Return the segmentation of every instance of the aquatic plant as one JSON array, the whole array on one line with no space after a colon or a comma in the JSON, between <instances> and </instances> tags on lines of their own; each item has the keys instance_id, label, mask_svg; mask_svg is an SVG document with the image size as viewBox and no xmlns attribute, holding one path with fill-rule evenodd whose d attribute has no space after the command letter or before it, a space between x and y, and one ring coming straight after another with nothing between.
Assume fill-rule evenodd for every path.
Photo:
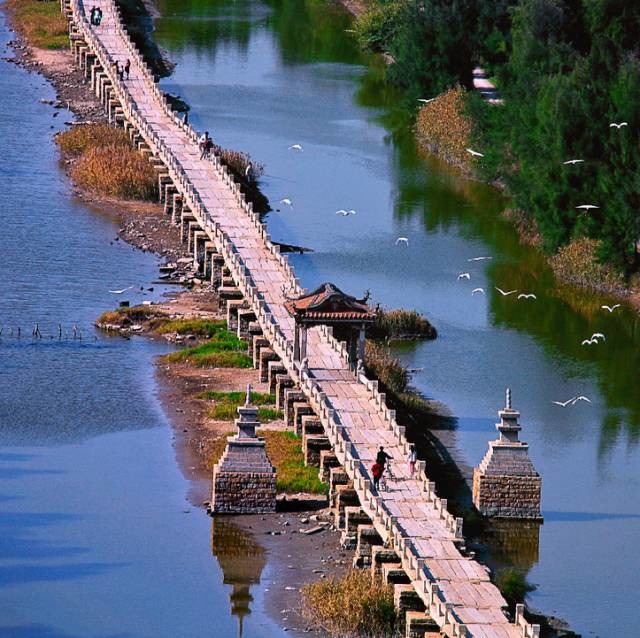
<instances>
[{"instance_id":1,"label":"aquatic plant","mask_svg":"<svg viewBox=\"0 0 640 638\"><path fill-rule=\"evenodd\" d=\"M515 568L505 568L497 573L495 577L495 583L509 604L512 608L515 604L524 602L526 595L536 589L535 585L528 582L522 572Z\"/></svg>"},{"instance_id":2,"label":"aquatic plant","mask_svg":"<svg viewBox=\"0 0 640 638\"><path fill-rule=\"evenodd\" d=\"M401 394L406 391L409 379L409 375L406 369L399 360L391 355L388 348L384 345L367 340L365 347L365 369L385 386L385 388L397 395Z\"/></svg>"},{"instance_id":3,"label":"aquatic plant","mask_svg":"<svg viewBox=\"0 0 640 638\"><path fill-rule=\"evenodd\" d=\"M56 2L44 2L37 0L6 0L6 6L11 16L13 24L17 30L26 40L32 46L45 49L62 49L69 46L68 24L60 9L60 5Z\"/></svg>"},{"instance_id":4,"label":"aquatic plant","mask_svg":"<svg viewBox=\"0 0 640 638\"><path fill-rule=\"evenodd\" d=\"M332 636L343 638L378 637L393 635L396 619L393 596L393 587L383 582L380 576L372 577L369 570L352 570L340 578L332 577L303 585L301 590L302 606L302 613L305 619Z\"/></svg>"},{"instance_id":5,"label":"aquatic plant","mask_svg":"<svg viewBox=\"0 0 640 638\"><path fill-rule=\"evenodd\" d=\"M56 142L63 152L74 157L78 157L87 151L96 148L116 145L126 147L132 146L129 138L124 129L115 127L107 124L93 123L73 126L68 130L58 133L55 137Z\"/></svg>"},{"instance_id":6,"label":"aquatic plant","mask_svg":"<svg viewBox=\"0 0 640 638\"><path fill-rule=\"evenodd\" d=\"M375 339L388 339L423 338L432 339L437 336L437 331L429 321L422 315L415 310L395 309L390 310L378 309L374 324L367 332L369 337Z\"/></svg>"}]
</instances>

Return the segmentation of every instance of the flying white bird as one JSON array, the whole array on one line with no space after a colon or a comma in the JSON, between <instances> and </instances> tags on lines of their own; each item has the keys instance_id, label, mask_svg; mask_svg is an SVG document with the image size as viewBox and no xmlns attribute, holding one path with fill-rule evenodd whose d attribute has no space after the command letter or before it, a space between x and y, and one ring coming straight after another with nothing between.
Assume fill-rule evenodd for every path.
<instances>
[{"instance_id":1,"label":"flying white bird","mask_svg":"<svg viewBox=\"0 0 640 638\"><path fill-rule=\"evenodd\" d=\"M336 215L340 215L345 217L351 215L355 215L356 211L352 209L349 210L341 209L335 212Z\"/></svg>"},{"instance_id":2,"label":"flying white bird","mask_svg":"<svg viewBox=\"0 0 640 638\"><path fill-rule=\"evenodd\" d=\"M470 280L471 276L470 273L466 272L462 272L464 273L460 273L457 277L457 280L465 279Z\"/></svg>"},{"instance_id":3,"label":"flying white bird","mask_svg":"<svg viewBox=\"0 0 640 638\"><path fill-rule=\"evenodd\" d=\"M517 292L517 290L505 291L498 287L495 287L496 290L503 296L508 296Z\"/></svg>"},{"instance_id":4,"label":"flying white bird","mask_svg":"<svg viewBox=\"0 0 640 638\"><path fill-rule=\"evenodd\" d=\"M418 98L418 101L426 104L427 103L431 102L432 101L436 99L434 98L425 99L423 98Z\"/></svg>"},{"instance_id":5,"label":"flying white bird","mask_svg":"<svg viewBox=\"0 0 640 638\"><path fill-rule=\"evenodd\" d=\"M591 339L601 339L604 341L606 341L605 335L601 333L597 332L592 334Z\"/></svg>"},{"instance_id":6,"label":"flying white bird","mask_svg":"<svg viewBox=\"0 0 640 638\"><path fill-rule=\"evenodd\" d=\"M405 237L398 237L395 242L396 245L403 244L408 246L409 244L409 239Z\"/></svg>"},{"instance_id":7,"label":"flying white bird","mask_svg":"<svg viewBox=\"0 0 640 638\"><path fill-rule=\"evenodd\" d=\"M284 198L280 200L280 204L281 203L292 208L293 207L291 199L287 198Z\"/></svg>"},{"instance_id":8,"label":"flying white bird","mask_svg":"<svg viewBox=\"0 0 640 638\"><path fill-rule=\"evenodd\" d=\"M607 310L610 314L622 304L616 304L612 306L604 305L602 305L601 308Z\"/></svg>"},{"instance_id":9,"label":"flying white bird","mask_svg":"<svg viewBox=\"0 0 640 638\"><path fill-rule=\"evenodd\" d=\"M584 339L581 343L582 346L589 345L599 344L599 342L597 338L592 338L594 337L588 339Z\"/></svg>"},{"instance_id":10,"label":"flying white bird","mask_svg":"<svg viewBox=\"0 0 640 638\"><path fill-rule=\"evenodd\" d=\"M302 151L303 149L301 145L299 144L294 144L290 146L289 145L288 150Z\"/></svg>"},{"instance_id":11,"label":"flying white bird","mask_svg":"<svg viewBox=\"0 0 640 638\"><path fill-rule=\"evenodd\" d=\"M609 124L610 128L616 127L614 128L621 129L619 128L624 127L628 126L628 123L626 122L621 122L619 123L613 122Z\"/></svg>"},{"instance_id":12,"label":"flying white bird","mask_svg":"<svg viewBox=\"0 0 640 638\"><path fill-rule=\"evenodd\" d=\"M250 173L252 169L252 167L251 163L249 163L246 168L245 172L245 176L248 176Z\"/></svg>"},{"instance_id":13,"label":"flying white bird","mask_svg":"<svg viewBox=\"0 0 640 638\"><path fill-rule=\"evenodd\" d=\"M565 165L572 164L572 165L585 162L585 160L583 159L571 159L573 160L569 160L562 163Z\"/></svg>"},{"instance_id":14,"label":"flying white bird","mask_svg":"<svg viewBox=\"0 0 640 638\"><path fill-rule=\"evenodd\" d=\"M576 206L576 209L582 209L586 211L590 210L591 209L596 209L600 208L599 206L590 204L584 204L582 205Z\"/></svg>"},{"instance_id":15,"label":"flying white bird","mask_svg":"<svg viewBox=\"0 0 640 638\"><path fill-rule=\"evenodd\" d=\"M584 401L590 403L592 403L592 401L587 397L583 395L580 395L574 399L572 405L574 405L579 401Z\"/></svg>"},{"instance_id":16,"label":"flying white bird","mask_svg":"<svg viewBox=\"0 0 640 638\"><path fill-rule=\"evenodd\" d=\"M563 402L561 401L552 401L552 403L558 405L562 407L566 407L570 404L573 405L573 402L578 398L574 396L568 400Z\"/></svg>"},{"instance_id":17,"label":"flying white bird","mask_svg":"<svg viewBox=\"0 0 640 638\"><path fill-rule=\"evenodd\" d=\"M464 149L473 156L478 157L483 157L485 156L481 153L469 148Z\"/></svg>"},{"instance_id":18,"label":"flying white bird","mask_svg":"<svg viewBox=\"0 0 640 638\"><path fill-rule=\"evenodd\" d=\"M485 294L485 292L483 288L479 287L472 290L472 295L474 295L477 293Z\"/></svg>"},{"instance_id":19,"label":"flying white bird","mask_svg":"<svg viewBox=\"0 0 640 638\"><path fill-rule=\"evenodd\" d=\"M535 294L531 293L522 293L518 295L517 299L537 299L537 297Z\"/></svg>"},{"instance_id":20,"label":"flying white bird","mask_svg":"<svg viewBox=\"0 0 640 638\"><path fill-rule=\"evenodd\" d=\"M123 289L117 290L110 290L107 292L114 294L122 294L127 291L133 288L133 286L129 286L129 287Z\"/></svg>"},{"instance_id":21,"label":"flying white bird","mask_svg":"<svg viewBox=\"0 0 640 638\"><path fill-rule=\"evenodd\" d=\"M485 260L490 260L493 258L490 256L482 256L480 257L476 257L467 259L468 262L482 261Z\"/></svg>"}]
</instances>

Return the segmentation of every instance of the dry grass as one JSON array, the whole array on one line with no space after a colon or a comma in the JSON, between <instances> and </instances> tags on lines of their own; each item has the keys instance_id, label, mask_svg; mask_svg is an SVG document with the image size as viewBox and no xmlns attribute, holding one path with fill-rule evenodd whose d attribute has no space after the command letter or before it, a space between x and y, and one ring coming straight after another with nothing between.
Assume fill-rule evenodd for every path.
<instances>
[{"instance_id":1,"label":"dry grass","mask_svg":"<svg viewBox=\"0 0 640 638\"><path fill-rule=\"evenodd\" d=\"M416 311L412 310L396 309L390 310L378 309L374 325L367 331L372 338L408 339L423 338L432 339L436 337L437 333L435 329L426 318Z\"/></svg>"},{"instance_id":2,"label":"dry grass","mask_svg":"<svg viewBox=\"0 0 640 638\"><path fill-rule=\"evenodd\" d=\"M409 375L406 369L399 360L391 355L388 348L385 345L376 343L368 340L365 345L365 364L366 370L370 373L384 385L387 390L397 395L404 393L406 391L409 380Z\"/></svg>"},{"instance_id":3,"label":"dry grass","mask_svg":"<svg viewBox=\"0 0 640 638\"><path fill-rule=\"evenodd\" d=\"M140 154L132 148L123 147L117 144L91 149L82 154L73 168L71 174L76 183L90 191L102 195L127 199L151 200L157 198L157 178L154 170L150 163Z\"/></svg>"},{"instance_id":4,"label":"dry grass","mask_svg":"<svg viewBox=\"0 0 640 638\"><path fill-rule=\"evenodd\" d=\"M557 254L550 258L550 264L556 277L561 281L578 285L603 292L621 292L625 290L625 283L623 275L617 272L610 266L599 262L596 256L599 242L593 239L585 238L577 238L559 250Z\"/></svg>"},{"instance_id":5,"label":"dry grass","mask_svg":"<svg viewBox=\"0 0 640 638\"><path fill-rule=\"evenodd\" d=\"M124 129L111 126L107 124L88 124L74 126L68 130L60 133L56 136L56 141L62 151L66 154L76 157L78 157L85 152L95 148L107 146L115 146L131 147L131 143Z\"/></svg>"},{"instance_id":6,"label":"dry grass","mask_svg":"<svg viewBox=\"0 0 640 638\"><path fill-rule=\"evenodd\" d=\"M518 234L520 240L523 244L541 247L543 242L536 220L532 215L527 215L523 210L510 208L504 210L501 215L505 219L513 224Z\"/></svg>"},{"instance_id":7,"label":"dry grass","mask_svg":"<svg viewBox=\"0 0 640 638\"><path fill-rule=\"evenodd\" d=\"M59 3L54 1L50 2L38 0L6 0L6 6L16 29L25 40L32 46L45 49L61 49L69 46L68 29L68 24L61 12Z\"/></svg>"},{"instance_id":8,"label":"dry grass","mask_svg":"<svg viewBox=\"0 0 640 638\"><path fill-rule=\"evenodd\" d=\"M473 165L473 157L465 150L470 144L473 125L471 120L465 113L466 92L462 87L457 86L440 95L420 109L416 124L416 132L419 143L426 150L437 155L450 163L455 164L468 168Z\"/></svg>"},{"instance_id":9,"label":"dry grass","mask_svg":"<svg viewBox=\"0 0 640 638\"><path fill-rule=\"evenodd\" d=\"M116 310L106 311L99 316L96 322L97 327L108 325L124 328L131 326L132 324L155 320L163 313L150 306L141 305L125 308L121 308Z\"/></svg>"},{"instance_id":10,"label":"dry grass","mask_svg":"<svg viewBox=\"0 0 640 638\"><path fill-rule=\"evenodd\" d=\"M394 606L392 586L385 584L379 576L373 579L369 570L353 570L341 578L329 578L304 585L301 591L303 616L315 626L322 629L331 636L343 638L375 638L393 636L396 617Z\"/></svg>"},{"instance_id":11,"label":"dry grass","mask_svg":"<svg viewBox=\"0 0 640 638\"><path fill-rule=\"evenodd\" d=\"M326 494L329 486L319 480L317 468L304 466L304 457L301 446L301 438L291 432L262 429L257 429L257 435L265 439L267 453L277 472L277 491L281 493L297 493ZM226 435L216 440L211 447L207 460L207 467L213 468L223 454L226 444Z\"/></svg>"}]
</instances>

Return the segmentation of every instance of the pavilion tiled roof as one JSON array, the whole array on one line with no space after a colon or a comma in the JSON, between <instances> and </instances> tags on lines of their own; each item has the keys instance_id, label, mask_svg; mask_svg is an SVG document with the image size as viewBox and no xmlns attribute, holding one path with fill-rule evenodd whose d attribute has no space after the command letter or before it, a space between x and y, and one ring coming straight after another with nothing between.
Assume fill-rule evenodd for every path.
<instances>
[{"instance_id":1,"label":"pavilion tiled roof","mask_svg":"<svg viewBox=\"0 0 640 638\"><path fill-rule=\"evenodd\" d=\"M290 314L294 317L317 321L328 320L359 320L372 321L375 317L375 312L368 306L364 300L359 300L352 296L348 295L331 283L324 283L306 295L287 301L285 305Z\"/></svg>"}]
</instances>

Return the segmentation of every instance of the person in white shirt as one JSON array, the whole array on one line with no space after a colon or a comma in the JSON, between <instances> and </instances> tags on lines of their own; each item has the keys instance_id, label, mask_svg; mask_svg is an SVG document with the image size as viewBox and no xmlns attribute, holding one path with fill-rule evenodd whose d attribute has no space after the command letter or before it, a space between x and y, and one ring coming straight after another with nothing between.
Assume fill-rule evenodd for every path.
<instances>
[{"instance_id":1,"label":"person in white shirt","mask_svg":"<svg viewBox=\"0 0 640 638\"><path fill-rule=\"evenodd\" d=\"M416 463L417 459L417 455L415 447L412 443L410 445L409 451L407 459L409 467L410 475L412 477L414 476Z\"/></svg>"}]
</instances>

